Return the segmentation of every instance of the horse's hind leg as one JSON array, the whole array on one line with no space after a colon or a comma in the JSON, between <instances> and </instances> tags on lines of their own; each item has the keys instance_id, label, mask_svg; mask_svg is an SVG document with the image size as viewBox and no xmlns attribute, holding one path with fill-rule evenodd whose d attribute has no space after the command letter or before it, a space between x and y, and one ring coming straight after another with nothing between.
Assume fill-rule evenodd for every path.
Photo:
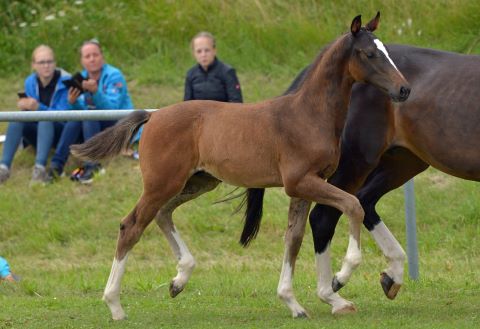
<instances>
[{"instance_id":1,"label":"horse's hind leg","mask_svg":"<svg viewBox=\"0 0 480 329\"><path fill-rule=\"evenodd\" d=\"M427 164L414 155L409 151L403 148L395 148L388 151L383 155L379 164L375 170L371 173L362 189L357 194L362 205L365 210L365 215L364 224L384 254L389 264L388 268L382 272L380 281L385 294L390 300L395 298L403 282L403 278L405 258L405 253L400 244L380 218L374 208L381 197L390 191L402 185L414 176L428 168Z\"/></svg>"},{"instance_id":2,"label":"horse's hind leg","mask_svg":"<svg viewBox=\"0 0 480 329\"><path fill-rule=\"evenodd\" d=\"M190 178L181 193L174 197L160 209L155 219L157 224L163 232L169 243L171 248L178 260L177 269L177 274L172 280L169 291L172 298L177 296L184 288L188 281L195 266L195 261L187 246L181 238L176 228L173 223L172 216L174 210L182 204L196 198L205 193L214 189L221 181L205 173L198 173Z\"/></svg>"},{"instance_id":3,"label":"horse's hind leg","mask_svg":"<svg viewBox=\"0 0 480 329\"><path fill-rule=\"evenodd\" d=\"M288 226L285 237L285 250L281 273L277 291L278 295L291 311L294 318L308 317L306 310L297 302L294 293L292 283L296 261L303 239L306 221L311 202L304 200L295 198L291 198L288 219Z\"/></svg>"},{"instance_id":4,"label":"horse's hind leg","mask_svg":"<svg viewBox=\"0 0 480 329\"><path fill-rule=\"evenodd\" d=\"M172 185L163 189L159 188L158 191L150 191L145 190L137 204L131 213L121 221L116 252L111 271L104 293L103 299L110 309L114 320L120 320L125 318L125 313L120 303L120 288L121 282L125 269L128 253L139 240L146 227L151 222L162 205L173 196L178 193L181 187Z\"/></svg>"}]
</instances>

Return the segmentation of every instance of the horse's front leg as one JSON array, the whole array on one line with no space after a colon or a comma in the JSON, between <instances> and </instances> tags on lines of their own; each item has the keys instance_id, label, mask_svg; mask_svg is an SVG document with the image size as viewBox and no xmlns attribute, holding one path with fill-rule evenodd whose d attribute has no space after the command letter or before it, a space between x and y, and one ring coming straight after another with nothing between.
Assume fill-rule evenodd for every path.
<instances>
[{"instance_id":1,"label":"horse's front leg","mask_svg":"<svg viewBox=\"0 0 480 329\"><path fill-rule=\"evenodd\" d=\"M298 303L294 295L292 283L294 274L295 264L303 239L307 217L311 202L291 197L288 219L288 226L285 237L285 250L281 273L277 291L278 295L291 311L294 318L308 317L308 315L304 308Z\"/></svg>"},{"instance_id":2,"label":"horse's front leg","mask_svg":"<svg viewBox=\"0 0 480 329\"><path fill-rule=\"evenodd\" d=\"M195 261L187 246L181 237L173 223L172 216L174 210L179 206L184 203L194 199L203 194L214 189L221 181L205 173L198 173L190 178L187 182L182 192L173 198L164 206L159 211L155 219L157 224L164 234L173 252L178 260L177 269L177 275L172 279L169 290L171 298L176 297L185 287L195 267Z\"/></svg>"},{"instance_id":3,"label":"horse's front leg","mask_svg":"<svg viewBox=\"0 0 480 329\"><path fill-rule=\"evenodd\" d=\"M365 217L364 224L369 231L387 259L389 266L381 274L380 281L385 295L390 299L394 299L403 284L404 266L406 257L403 249L376 212L375 207L380 198L390 191L401 186L411 178L428 168L428 165L408 150L403 148L394 148L386 152L382 157L380 162L375 170L370 174L369 178L357 195L365 211Z\"/></svg>"},{"instance_id":4,"label":"horse's front leg","mask_svg":"<svg viewBox=\"0 0 480 329\"><path fill-rule=\"evenodd\" d=\"M299 179L285 179L285 190L289 196L297 197L334 207L343 212L349 219L349 242L346 255L344 259L341 271L336 274L332 281L332 287L334 291L336 286L343 286L349 279L353 273L354 269L361 263L360 236L360 229L364 216L364 212L357 198L350 194L328 183L322 179L315 173L311 173Z\"/></svg>"}]
</instances>

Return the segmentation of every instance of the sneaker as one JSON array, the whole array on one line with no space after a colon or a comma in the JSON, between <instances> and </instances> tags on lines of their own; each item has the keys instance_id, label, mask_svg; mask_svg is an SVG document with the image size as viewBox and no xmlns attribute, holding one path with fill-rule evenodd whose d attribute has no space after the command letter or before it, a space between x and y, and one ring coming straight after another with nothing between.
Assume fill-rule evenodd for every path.
<instances>
[{"instance_id":1,"label":"sneaker","mask_svg":"<svg viewBox=\"0 0 480 329\"><path fill-rule=\"evenodd\" d=\"M99 174L103 174L105 171L101 166L100 164L95 164L93 165L89 165L83 168L81 169L83 169L77 176L77 181L83 184L92 184L94 175Z\"/></svg>"},{"instance_id":2,"label":"sneaker","mask_svg":"<svg viewBox=\"0 0 480 329\"><path fill-rule=\"evenodd\" d=\"M57 181L60 177L64 177L65 176L62 168L54 166L51 166L48 170L47 175L48 181L51 182Z\"/></svg>"},{"instance_id":3,"label":"sneaker","mask_svg":"<svg viewBox=\"0 0 480 329\"><path fill-rule=\"evenodd\" d=\"M71 174L70 176L70 180L74 181L78 181L79 177L83 174L84 170L84 168L83 167L79 167L75 169L74 169Z\"/></svg>"},{"instance_id":4,"label":"sneaker","mask_svg":"<svg viewBox=\"0 0 480 329\"><path fill-rule=\"evenodd\" d=\"M5 165L4 164L0 164L0 184L4 183L10 176L10 172L9 168Z\"/></svg>"},{"instance_id":5,"label":"sneaker","mask_svg":"<svg viewBox=\"0 0 480 329\"><path fill-rule=\"evenodd\" d=\"M47 183L49 182L47 173L45 167L40 165L35 165L32 174L31 182L32 184L39 183Z\"/></svg>"}]
</instances>

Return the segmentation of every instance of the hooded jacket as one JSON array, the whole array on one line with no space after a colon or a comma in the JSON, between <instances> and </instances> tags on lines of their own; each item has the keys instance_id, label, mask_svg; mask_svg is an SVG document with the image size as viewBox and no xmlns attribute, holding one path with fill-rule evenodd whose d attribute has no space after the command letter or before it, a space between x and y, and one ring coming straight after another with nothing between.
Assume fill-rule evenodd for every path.
<instances>
[{"instance_id":1,"label":"hooded jacket","mask_svg":"<svg viewBox=\"0 0 480 329\"><path fill-rule=\"evenodd\" d=\"M94 109L134 109L127 87L125 79L121 71L118 69L108 64L104 64L101 73L98 83L98 88L96 93L86 92L83 93L72 106L73 109L81 110ZM88 77L88 72L84 69L81 74L86 80Z\"/></svg>"},{"instance_id":2,"label":"hooded jacket","mask_svg":"<svg viewBox=\"0 0 480 329\"><path fill-rule=\"evenodd\" d=\"M50 104L44 104L40 102L39 87L36 73L33 73L27 77L24 84L25 92L27 96L36 99L39 103L38 111L57 110L69 110L70 106L68 102L68 88L61 82L70 79L70 75L62 69L58 69L61 75L57 81L55 89L50 101Z\"/></svg>"}]
</instances>

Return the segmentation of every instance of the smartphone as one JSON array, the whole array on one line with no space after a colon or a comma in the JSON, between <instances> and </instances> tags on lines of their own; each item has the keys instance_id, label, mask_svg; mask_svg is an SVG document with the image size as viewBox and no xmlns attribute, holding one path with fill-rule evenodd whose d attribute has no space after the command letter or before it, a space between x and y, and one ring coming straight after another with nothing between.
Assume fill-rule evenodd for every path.
<instances>
[{"instance_id":1,"label":"smartphone","mask_svg":"<svg viewBox=\"0 0 480 329\"><path fill-rule=\"evenodd\" d=\"M28 97L26 93L24 92L19 92L17 94L19 99L20 98L26 98Z\"/></svg>"}]
</instances>

